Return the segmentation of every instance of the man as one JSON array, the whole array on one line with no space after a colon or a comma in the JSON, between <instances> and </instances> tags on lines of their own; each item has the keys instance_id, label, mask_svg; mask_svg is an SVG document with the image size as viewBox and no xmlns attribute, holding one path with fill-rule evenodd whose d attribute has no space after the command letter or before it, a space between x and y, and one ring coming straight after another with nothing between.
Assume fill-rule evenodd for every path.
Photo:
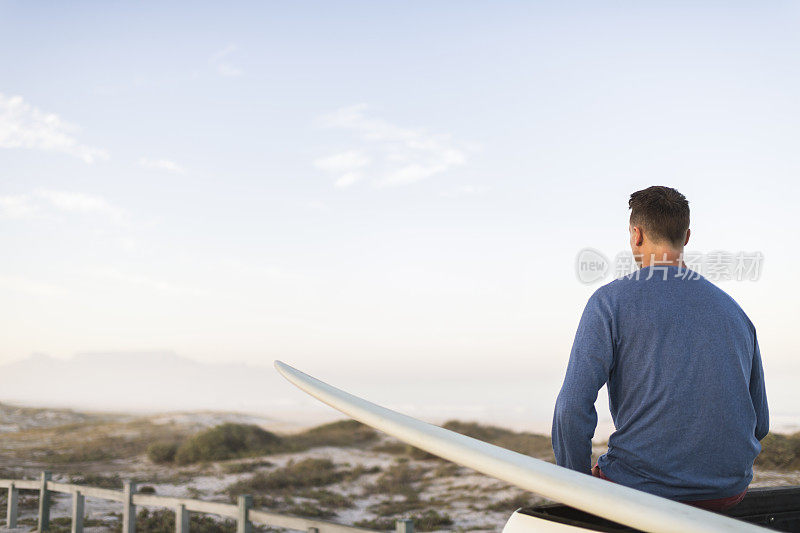
<instances>
[{"instance_id":1,"label":"man","mask_svg":"<svg viewBox=\"0 0 800 533\"><path fill-rule=\"evenodd\" d=\"M630 196L630 245L640 270L601 287L590 297L579 323L562 388L556 403L552 432L553 449L559 465L657 495L714 510L730 508L741 500L752 478L752 465L760 450L760 441L768 432L768 411L761 358L753 324L732 298L682 262L683 249L689 238L689 205L685 197L675 189L655 185ZM591 467L591 441L598 421L594 406L599 388L608 384L609 405L616 430L610 437L607 452Z\"/></svg>"}]
</instances>

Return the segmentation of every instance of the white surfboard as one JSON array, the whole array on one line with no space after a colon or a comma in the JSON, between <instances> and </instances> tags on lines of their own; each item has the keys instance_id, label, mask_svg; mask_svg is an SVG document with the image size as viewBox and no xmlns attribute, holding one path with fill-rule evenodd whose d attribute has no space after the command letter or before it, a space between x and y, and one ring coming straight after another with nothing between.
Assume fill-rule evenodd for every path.
<instances>
[{"instance_id":1,"label":"white surfboard","mask_svg":"<svg viewBox=\"0 0 800 533\"><path fill-rule=\"evenodd\" d=\"M275 360L275 367L284 377L305 392L356 420L430 453L504 481L520 488L615 522L653 533L713 533L762 532L771 531L752 524L676 502L577 472L432 425L361 399L305 374L282 362ZM525 518L515 514L517 526L511 529L524 532Z\"/></svg>"}]
</instances>

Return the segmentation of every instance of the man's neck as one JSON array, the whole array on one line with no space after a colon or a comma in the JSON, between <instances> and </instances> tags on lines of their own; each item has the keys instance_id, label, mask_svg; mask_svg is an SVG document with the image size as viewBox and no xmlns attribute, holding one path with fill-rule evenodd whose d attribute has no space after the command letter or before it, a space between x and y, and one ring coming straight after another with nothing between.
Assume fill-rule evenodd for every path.
<instances>
[{"instance_id":1,"label":"man's neck","mask_svg":"<svg viewBox=\"0 0 800 533\"><path fill-rule=\"evenodd\" d=\"M657 248L642 252L641 268L645 268L651 266L678 266L685 267L683 260L683 250L677 250L670 248Z\"/></svg>"}]
</instances>

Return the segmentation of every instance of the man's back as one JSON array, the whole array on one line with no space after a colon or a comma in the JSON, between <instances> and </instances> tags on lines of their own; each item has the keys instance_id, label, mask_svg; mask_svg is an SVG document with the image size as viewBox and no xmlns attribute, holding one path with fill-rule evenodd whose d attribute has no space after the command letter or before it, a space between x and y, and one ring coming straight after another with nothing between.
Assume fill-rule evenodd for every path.
<instances>
[{"instance_id":1,"label":"man's back","mask_svg":"<svg viewBox=\"0 0 800 533\"><path fill-rule=\"evenodd\" d=\"M609 451L597 461L604 475L618 483L669 498L687 501L729 497L745 490L752 478L752 465L769 426L762 368L754 327L740 307L726 293L693 272L672 267L648 267L598 289L587 304L577 332L564 385L557 401L553 430L553 443L558 463L588 473L585 442L594 432L596 417L593 405L597 391L607 380L610 407L616 430L609 440Z\"/></svg>"}]
</instances>

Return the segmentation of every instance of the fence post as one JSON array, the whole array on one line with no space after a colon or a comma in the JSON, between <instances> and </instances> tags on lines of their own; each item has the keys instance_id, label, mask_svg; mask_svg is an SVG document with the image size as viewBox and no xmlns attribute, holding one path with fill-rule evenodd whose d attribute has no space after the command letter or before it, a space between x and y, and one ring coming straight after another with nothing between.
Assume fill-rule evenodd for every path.
<instances>
[{"instance_id":1,"label":"fence post","mask_svg":"<svg viewBox=\"0 0 800 533\"><path fill-rule=\"evenodd\" d=\"M396 533L414 533L414 524L413 520L409 519L400 519L396 521L396 530L395 528Z\"/></svg>"},{"instance_id":2,"label":"fence post","mask_svg":"<svg viewBox=\"0 0 800 533\"><path fill-rule=\"evenodd\" d=\"M123 510L122 533L135 533L136 529L136 508L133 502L133 496L136 491L136 483L131 481L125 481L123 488Z\"/></svg>"},{"instance_id":3,"label":"fence post","mask_svg":"<svg viewBox=\"0 0 800 533\"><path fill-rule=\"evenodd\" d=\"M185 504L179 504L176 510L175 522L176 524L176 533L189 533L189 526L190 522L189 517L189 513L186 509Z\"/></svg>"},{"instance_id":4,"label":"fence post","mask_svg":"<svg viewBox=\"0 0 800 533\"><path fill-rule=\"evenodd\" d=\"M84 516L85 498L81 491L78 490L73 493L73 501L71 523L71 533L83 533L83 522Z\"/></svg>"},{"instance_id":5,"label":"fence post","mask_svg":"<svg viewBox=\"0 0 800 533\"><path fill-rule=\"evenodd\" d=\"M239 495L238 501L237 533L252 533L252 525L249 519L249 511L253 506L253 499L251 495Z\"/></svg>"},{"instance_id":6,"label":"fence post","mask_svg":"<svg viewBox=\"0 0 800 533\"><path fill-rule=\"evenodd\" d=\"M49 492L47 489L47 483L51 478L51 474L48 470L41 473L41 481L39 499L39 501L37 532L40 533L49 528Z\"/></svg>"},{"instance_id":7,"label":"fence post","mask_svg":"<svg viewBox=\"0 0 800 533\"><path fill-rule=\"evenodd\" d=\"M11 482L8 489L7 514L7 527L10 529L17 527L17 512L18 494L18 490L13 482Z\"/></svg>"}]
</instances>

